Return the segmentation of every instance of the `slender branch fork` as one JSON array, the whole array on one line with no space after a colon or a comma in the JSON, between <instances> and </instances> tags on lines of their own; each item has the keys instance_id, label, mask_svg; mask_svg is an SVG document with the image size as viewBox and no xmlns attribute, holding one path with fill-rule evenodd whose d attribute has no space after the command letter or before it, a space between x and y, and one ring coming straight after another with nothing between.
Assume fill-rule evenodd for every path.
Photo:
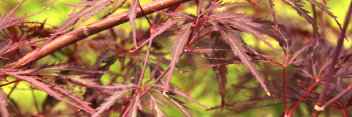
<instances>
[{"instance_id":1,"label":"slender branch fork","mask_svg":"<svg viewBox=\"0 0 352 117\"><path fill-rule=\"evenodd\" d=\"M128 11L127 11L103 19L93 23L76 29L56 38L52 41L45 44L30 52L20 59L18 61L5 65L4 68L12 68L14 69L23 67L28 65L62 48L81 40L86 38L92 35L129 21L128 15ZM334 58L330 66L329 71L330 71L326 77L321 94L315 108L317 111L322 110L328 105L332 104L332 103L351 90L352 90L352 84L350 85L343 91L332 99L328 101L324 104L327 93L329 89L328 87L333 77L335 71L335 67L338 61L339 56L343 48L344 39L347 28L351 17L352 11L352 1L346 17L342 32L338 40L338 43L333 55ZM158 0L142 6L137 11L137 17L141 17L161 10L167 8L184 3L191 0ZM317 86L320 80L318 80L307 90L304 96L290 109L287 106L287 86L286 77L287 67L285 63L282 67L283 71L282 70L283 86L283 91L284 95L283 100L285 111L285 116L292 116L293 112L298 106L307 96L311 92L313 88ZM190 42L189 45L200 39L207 34L214 31L209 31L209 32ZM138 87L140 87L143 76L144 70L139 81ZM148 59L148 54L144 67L145 69ZM156 80L157 82L163 75ZM151 45L149 41L149 49ZM165 70L166 72L169 68ZM18 82L18 80L13 82Z\"/></svg>"},{"instance_id":2,"label":"slender branch fork","mask_svg":"<svg viewBox=\"0 0 352 117\"><path fill-rule=\"evenodd\" d=\"M350 24L350 20L352 13L352 2L351 0L350 5L348 11L346 15L342 31L338 39L337 46L333 55L334 58L330 66L329 72L328 73L326 77L326 80L323 85L322 91L320 95L317 103L315 106L315 110L319 111L324 110L325 106L328 104L330 104L339 98L344 94L348 92L348 90L352 89L352 85L351 85L345 90L336 96L331 100L328 103L324 104L323 103L327 95L327 93L329 89L330 82L333 78L333 76L335 72L335 65L337 64L339 56L343 48L344 38L345 37L348 26L349 22Z\"/></svg>"},{"instance_id":3,"label":"slender branch fork","mask_svg":"<svg viewBox=\"0 0 352 117\"><path fill-rule=\"evenodd\" d=\"M4 68L20 68L36 61L60 49L92 35L104 30L111 28L115 26L129 21L128 15L128 11L126 11L98 21L93 23L86 26L81 27L58 37L52 41L32 51L17 61L13 63L5 65ZM157 1L151 2L141 7L144 10L138 9L137 12L137 17L141 17L158 11L167 8L186 2L191 1L189 0L159 0Z\"/></svg>"}]
</instances>

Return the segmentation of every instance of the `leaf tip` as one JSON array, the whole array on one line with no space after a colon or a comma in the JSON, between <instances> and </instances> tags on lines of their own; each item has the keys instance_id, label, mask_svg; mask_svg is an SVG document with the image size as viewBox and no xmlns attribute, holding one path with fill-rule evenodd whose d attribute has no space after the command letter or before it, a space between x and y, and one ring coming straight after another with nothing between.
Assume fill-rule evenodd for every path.
<instances>
[{"instance_id":1,"label":"leaf tip","mask_svg":"<svg viewBox=\"0 0 352 117\"><path fill-rule=\"evenodd\" d=\"M322 111L326 108L323 106L319 106L317 103L314 107L315 110L318 111Z\"/></svg>"}]
</instances>

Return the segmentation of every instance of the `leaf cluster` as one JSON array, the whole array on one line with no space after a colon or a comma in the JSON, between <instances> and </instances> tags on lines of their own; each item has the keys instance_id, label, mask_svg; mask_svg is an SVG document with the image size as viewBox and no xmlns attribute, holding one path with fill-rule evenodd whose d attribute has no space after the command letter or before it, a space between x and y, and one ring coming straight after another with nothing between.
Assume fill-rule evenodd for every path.
<instances>
[{"instance_id":1,"label":"leaf cluster","mask_svg":"<svg viewBox=\"0 0 352 117\"><path fill-rule=\"evenodd\" d=\"M22 82L30 83L31 91L38 90L47 94L41 105L35 101L35 112L30 115L37 116L92 116L97 117L118 114L124 117L151 116L164 117L171 113L165 113L166 108L177 108L183 115L188 117L192 116L192 106L187 106L189 102L198 106L205 110L227 110L239 113L272 106L283 107L279 112L281 116L306 116L299 105L307 105L308 115L317 116L323 112L327 115L341 114L345 117L351 116L352 95L348 92L352 89L352 84L350 80L352 72L352 51L348 48L343 48L344 43L351 35L348 25L352 14L352 5L348 10L343 25L338 22L337 18L327 7L325 1L307 0L295 0L244 2L224 2L217 0L164 0L156 1L141 5L139 0L85 0L75 4L65 4L74 8L70 14L60 26L52 26L45 21L27 21L26 18L34 16L46 10L27 16L14 16L15 12L27 0L23 0L10 11L0 19L0 112L3 117L12 116L26 116L11 96L12 92L17 91ZM202 89L200 98L212 93L206 89L215 89L218 95L212 95L219 98L215 105L207 105L190 95L197 93L191 91L201 85L203 79L209 79L211 84ZM296 11L300 18L304 19L301 24L295 24L285 17L278 15L279 11L274 7L281 2ZM61 110L56 107L63 101L70 109ZM121 27L113 27L129 21L131 28ZM337 45L330 42L328 33L337 41ZM332 19L339 28L335 28L326 19ZM241 10L252 10L258 14L252 15ZM45 8L49 8L57 0L51 0ZM84 22L95 19L94 23L86 25ZM127 12L117 12L122 8L129 8ZM194 8L192 13L184 12L190 8ZM141 26L141 22L148 24L147 28ZM239 101L235 96L246 97ZM340 113L329 111L338 109ZM304 7L311 4L311 9ZM11 92L4 92L7 87ZM304 25L311 27L308 31ZM211 76L203 71L210 72Z\"/></svg>"}]
</instances>

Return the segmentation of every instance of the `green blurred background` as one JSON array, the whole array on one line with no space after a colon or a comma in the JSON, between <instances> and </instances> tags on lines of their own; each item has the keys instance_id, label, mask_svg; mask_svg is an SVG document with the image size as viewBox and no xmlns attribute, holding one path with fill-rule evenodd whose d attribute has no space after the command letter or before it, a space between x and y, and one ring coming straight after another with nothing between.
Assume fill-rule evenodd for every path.
<instances>
[{"instance_id":1,"label":"green blurred background","mask_svg":"<svg viewBox=\"0 0 352 117\"><path fill-rule=\"evenodd\" d=\"M190 94L190 96L201 103L210 107L220 105L220 97L218 91L218 87L213 85L217 85L214 78L214 74L210 68L206 68L189 73L175 73L173 80L173 84L177 87L187 87L187 89L181 89L186 93ZM202 108L186 100L180 99L186 102L186 106L188 106L195 117L208 117L215 116L222 117L226 116L231 117L277 117L283 112L283 108L281 105L277 106L273 106L242 112L240 113L235 111L219 110L206 111ZM58 26L65 20L70 12L73 8L64 4L72 4L79 3L79 0L59 0L47 10L37 15L28 18L27 21L43 21L46 19L48 24ZM32 87L27 83L21 82L18 87L13 93L10 98L17 102L22 109L29 113L35 113L34 99L41 105L47 95L43 92L36 90L30 90ZM295 10L277 0L274 0L279 22L280 21L284 21L295 22L292 24L300 24L300 22L305 22L303 18L299 17ZM48 2L40 2L43 0L27 0L19 9L15 14L19 16L29 15L44 9ZM349 0L327 0L330 11L336 15L339 22L343 22L349 2ZM228 65L228 71L234 71L228 73L228 84L227 88L230 89L232 84L238 83L237 77L248 71L243 65L239 65ZM3 16L21 0L0 0L0 16ZM236 93L242 95L237 95L233 98L231 95L226 98L228 102L241 102L241 100L245 100L252 95L244 91L240 92ZM245 8L242 12L243 12L250 16L260 17L264 19L271 20L271 13L259 14ZM164 109L167 114L176 117L182 116L182 113L174 107L170 109ZM138 19L136 24L142 24L136 26L139 28L146 29L150 27L144 19ZM63 55L62 58L58 59L47 57L41 60L42 62L52 61L56 61L59 63L65 61L65 57ZM86 53L87 62L94 63L97 55L93 53ZM117 28L124 28L127 34L131 31L131 26L127 23L126 23L116 27ZM186 6L184 9L187 13L195 14L195 7ZM98 20L103 14L98 14L98 15L85 22L86 24ZM260 1L257 7L269 8L266 1ZM328 33L329 38L332 43L336 43L337 36ZM6 93L8 93L13 85L8 85L1 88ZM299 109L307 115L309 115L308 111L303 111L308 108L304 105L301 105ZM67 106L63 103L58 105L56 109L60 109L65 110ZM118 63L115 64L109 69L112 71L118 71ZM243 35L244 40L254 38L250 35ZM336 29L338 27L333 23L333 19L327 18ZM143 5L153 0L141 0ZM117 11L120 12L128 10L126 6ZM255 46L260 46L263 50L267 50L268 48L260 44ZM350 41L345 43L346 48L350 47L351 43ZM222 2L239 2L236 0L225 0ZM281 100L276 100L271 102L262 102L266 104L278 102ZM310 5L306 4L305 8L310 10ZM252 85L258 85L256 81L253 80ZM306 29L310 29L310 25L307 25ZM104 75L103 77L109 78L109 75ZM251 43L254 45L259 43ZM275 47L279 47L277 43ZM227 90L230 92L234 90ZM36 95L34 98L32 94ZM259 94L263 96L265 94ZM9 80L14 80L10 78Z\"/></svg>"}]
</instances>

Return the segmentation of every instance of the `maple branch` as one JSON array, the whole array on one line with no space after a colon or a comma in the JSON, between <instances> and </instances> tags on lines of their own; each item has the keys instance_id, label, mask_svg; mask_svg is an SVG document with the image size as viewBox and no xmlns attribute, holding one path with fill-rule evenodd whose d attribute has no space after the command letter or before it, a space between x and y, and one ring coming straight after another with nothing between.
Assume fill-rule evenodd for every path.
<instances>
[{"instance_id":1,"label":"maple branch","mask_svg":"<svg viewBox=\"0 0 352 117\"><path fill-rule=\"evenodd\" d=\"M98 21L93 23L86 26L81 27L58 37L52 41L46 44L41 46L30 52L23 57L17 61L10 64L5 65L4 68L19 68L25 66L42 58L49 54L78 41L104 30L111 28L115 26L129 21L128 15L128 11L126 11ZM141 17L145 15L153 13L157 11L177 5L191 0L159 0L157 1L151 2L147 4L142 6L143 11L140 9L137 10L137 17Z\"/></svg>"},{"instance_id":2,"label":"maple branch","mask_svg":"<svg viewBox=\"0 0 352 117\"><path fill-rule=\"evenodd\" d=\"M329 71L326 77L326 79L324 83L322 88L322 92L321 92L316 105L315 106L315 110L319 111L324 110L325 107L323 106L322 105L325 100L326 96L327 98L327 93L329 89L330 91L329 87L332 80L333 79L334 79L333 75L335 74L336 68L336 64L338 63L341 51L343 50L344 37L346 36L346 32L348 28L352 14L352 2L351 0L349 8L347 12L342 30L340 36L339 36L335 51L334 50L333 57L334 57L329 67ZM346 91L347 92L345 89L344 91L340 93L342 94ZM352 88L352 87L350 87L346 89L348 89ZM338 94L336 97L339 96ZM333 99L335 99L334 97Z\"/></svg>"}]
</instances>

